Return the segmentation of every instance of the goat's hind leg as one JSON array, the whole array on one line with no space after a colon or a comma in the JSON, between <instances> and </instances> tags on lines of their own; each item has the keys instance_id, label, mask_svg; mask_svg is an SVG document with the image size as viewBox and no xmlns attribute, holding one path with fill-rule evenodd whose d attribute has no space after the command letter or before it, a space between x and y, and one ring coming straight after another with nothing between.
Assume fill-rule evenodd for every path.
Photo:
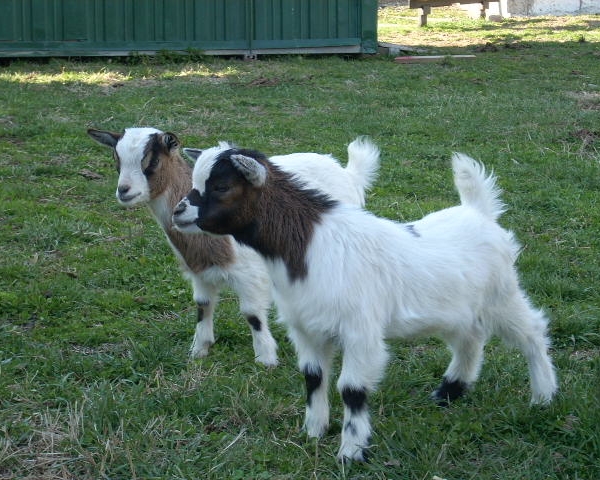
<instances>
[{"instance_id":1,"label":"goat's hind leg","mask_svg":"<svg viewBox=\"0 0 600 480\"><path fill-rule=\"evenodd\" d=\"M268 323L268 315L271 302L271 283L264 265L260 263L253 263L252 259L243 256L249 254L245 249L239 252L241 260L229 272L228 282L230 286L237 294L239 298L240 310L245 317L250 328L256 362L271 367L278 365L277 344L271 333Z\"/></svg>"},{"instance_id":2,"label":"goat's hind leg","mask_svg":"<svg viewBox=\"0 0 600 480\"><path fill-rule=\"evenodd\" d=\"M199 358L207 356L210 348L215 342L213 319L215 308L218 302L218 296L219 290L218 286L206 281L200 274L189 274L193 289L193 297L197 307L197 321L193 339L189 354L191 358Z\"/></svg>"},{"instance_id":3,"label":"goat's hind leg","mask_svg":"<svg viewBox=\"0 0 600 480\"><path fill-rule=\"evenodd\" d=\"M533 307L523 292L518 290L500 311L497 324L498 333L507 344L519 348L528 361L528 365L532 391L531 404L546 404L550 402L557 390L557 382L554 368L548 352L550 342L547 333L548 320L542 311Z\"/></svg>"},{"instance_id":4,"label":"goat's hind leg","mask_svg":"<svg viewBox=\"0 0 600 480\"><path fill-rule=\"evenodd\" d=\"M473 323L470 329L466 332L456 332L445 338L452 352L452 359L443 377L441 385L432 393L432 397L439 406L448 406L450 402L455 400L462 396L466 391L478 378L481 367L486 336L478 323Z\"/></svg>"},{"instance_id":5,"label":"goat's hind leg","mask_svg":"<svg viewBox=\"0 0 600 480\"><path fill-rule=\"evenodd\" d=\"M261 363L266 366L274 367L278 365L277 348L277 344L271 333L268 324L267 315L260 313L256 314L252 313L245 313L246 318L250 326L252 336L256 362Z\"/></svg>"},{"instance_id":6,"label":"goat's hind leg","mask_svg":"<svg viewBox=\"0 0 600 480\"><path fill-rule=\"evenodd\" d=\"M251 298L242 292L240 294L240 310L247 320L251 332L256 362L260 363L266 366L272 367L278 365L277 348L277 344L271 333L268 323L268 312L270 305L270 292L257 292L256 296Z\"/></svg>"}]
</instances>

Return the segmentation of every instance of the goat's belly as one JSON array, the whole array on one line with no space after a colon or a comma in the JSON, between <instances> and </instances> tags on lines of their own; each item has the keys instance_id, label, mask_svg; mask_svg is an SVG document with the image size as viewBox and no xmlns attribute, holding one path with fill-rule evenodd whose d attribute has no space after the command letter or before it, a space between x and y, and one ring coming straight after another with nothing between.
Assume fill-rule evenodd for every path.
<instances>
[{"instance_id":1,"label":"goat's belly","mask_svg":"<svg viewBox=\"0 0 600 480\"><path fill-rule=\"evenodd\" d=\"M388 325L385 331L385 335L387 339L400 338L409 340L426 337L440 336L443 329L439 319L429 318L417 316L406 317L393 319Z\"/></svg>"},{"instance_id":2,"label":"goat's belly","mask_svg":"<svg viewBox=\"0 0 600 480\"><path fill-rule=\"evenodd\" d=\"M413 339L427 337L445 338L458 330L471 330L474 322L478 322L479 305L469 296L457 296L441 297L437 300L433 297L425 297L420 303L418 295L416 299L404 297L406 302L397 308L386 325L385 334L387 338L394 338Z\"/></svg>"}]
</instances>

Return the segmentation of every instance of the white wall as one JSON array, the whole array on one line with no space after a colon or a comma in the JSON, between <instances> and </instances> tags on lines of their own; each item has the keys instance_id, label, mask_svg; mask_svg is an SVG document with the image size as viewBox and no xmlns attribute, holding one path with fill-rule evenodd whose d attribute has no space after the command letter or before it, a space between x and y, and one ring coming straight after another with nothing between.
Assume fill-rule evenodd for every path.
<instances>
[{"instance_id":1,"label":"white wall","mask_svg":"<svg viewBox=\"0 0 600 480\"><path fill-rule=\"evenodd\" d=\"M600 0L501 0L498 2L491 2L488 15L501 15L502 17L521 16L555 15L578 14L585 14L600 13ZM480 6L476 4L463 6L473 15L477 16L480 10Z\"/></svg>"},{"instance_id":2,"label":"white wall","mask_svg":"<svg viewBox=\"0 0 600 480\"><path fill-rule=\"evenodd\" d=\"M520 16L521 15L556 15L586 13L600 13L600 0L502 0L501 3L506 3L506 10L508 14Z\"/></svg>"}]
</instances>

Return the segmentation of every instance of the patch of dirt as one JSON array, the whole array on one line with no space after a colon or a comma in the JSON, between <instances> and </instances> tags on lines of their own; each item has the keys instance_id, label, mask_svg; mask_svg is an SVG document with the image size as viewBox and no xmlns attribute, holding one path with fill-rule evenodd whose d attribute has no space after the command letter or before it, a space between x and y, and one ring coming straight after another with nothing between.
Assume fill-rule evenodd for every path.
<instances>
[{"instance_id":1,"label":"patch of dirt","mask_svg":"<svg viewBox=\"0 0 600 480\"><path fill-rule=\"evenodd\" d=\"M579 139L586 145L588 145L597 142L600 138L600 132L591 131L587 129L582 129L571 133L572 137Z\"/></svg>"}]
</instances>

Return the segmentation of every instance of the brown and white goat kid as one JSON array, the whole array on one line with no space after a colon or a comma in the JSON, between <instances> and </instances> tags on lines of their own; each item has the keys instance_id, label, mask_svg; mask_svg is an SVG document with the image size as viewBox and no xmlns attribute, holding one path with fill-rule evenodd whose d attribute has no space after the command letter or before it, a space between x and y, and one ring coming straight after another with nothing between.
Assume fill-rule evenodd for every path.
<instances>
[{"instance_id":1,"label":"brown and white goat kid","mask_svg":"<svg viewBox=\"0 0 600 480\"><path fill-rule=\"evenodd\" d=\"M323 436L329 423L328 386L333 354L339 347L342 352L342 366L337 386L345 406L339 459L364 460L372 436L366 398L383 376L388 356L384 338L435 335L447 342L453 354L441 384L432 396L441 404L457 398L479 375L485 342L494 334L521 350L529 364L533 404L550 402L557 388L553 365L548 355L547 320L542 312L532 307L519 282L514 263L520 249L512 234L496 222L503 210L494 177L486 175L483 166L464 154L453 155L454 180L461 199L461 205L436 212L407 225L376 217L355 206L342 204L321 193L307 188L256 151L232 149L215 156L206 151L196 162L193 178L194 188L174 211L174 223L187 231L201 230L219 235L230 235L260 252L267 262L274 285L275 302L297 352L300 370L305 374L307 393L305 427L309 436Z\"/></svg>"},{"instance_id":2,"label":"brown and white goat kid","mask_svg":"<svg viewBox=\"0 0 600 480\"><path fill-rule=\"evenodd\" d=\"M207 356L210 347L214 342L213 315L220 291L226 284L238 294L241 311L250 325L256 361L269 366L277 365L277 345L268 327L267 316L271 301L271 283L263 260L254 250L237 242L231 237L214 237L202 234L185 235L171 227L172 211L176 204L192 187L192 167L179 153L180 142L175 135L152 128L130 128L121 133L91 129L87 133L99 143L112 148L119 176L116 195L120 204L127 207L146 203L158 223L163 229L172 248L193 288L193 297L197 305L197 322L190 354L193 358ZM378 167L379 154L377 150L362 150L353 143L348 149L348 165L344 169L332 156L313 153L298 153L274 157L273 160L308 184L328 192L335 198L360 205L364 204L364 194L374 178ZM208 151L230 150L231 146L224 142ZM194 158L202 151L197 149L185 149Z\"/></svg>"}]
</instances>

